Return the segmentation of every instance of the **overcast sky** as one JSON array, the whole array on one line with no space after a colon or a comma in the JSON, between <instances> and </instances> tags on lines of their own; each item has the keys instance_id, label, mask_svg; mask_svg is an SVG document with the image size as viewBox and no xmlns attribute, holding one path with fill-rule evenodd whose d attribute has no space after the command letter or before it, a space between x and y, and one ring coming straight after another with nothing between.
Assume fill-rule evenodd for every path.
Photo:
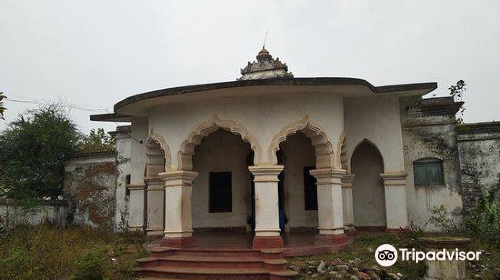
<instances>
[{"instance_id":1,"label":"overcast sky","mask_svg":"<svg viewBox=\"0 0 500 280\"><path fill-rule=\"evenodd\" d=\"M63 0L59 1L37 0L0 0L0 88L12 101L6 100L6 122L0 121L0 129L27 109L37 107L36 103L42 103L58 99L64 100L71 109L70 114L83 132L100 126L112 131L116 125L89 121L89 115L111 110L115 103L133 94L169 87L235 80L248 60L254 60L263 43L265 32L269 30L266 47L272 55L285 61L296 77L353 77L362 78L377 86L403 83L438 82L437 96L447 95L449 86L461 78L467 82L465 122L500 120L500 0L406 1L402 0L384 1L329 0L325 1L234 1L143 1Z\"/></svg>"}]
</instances>

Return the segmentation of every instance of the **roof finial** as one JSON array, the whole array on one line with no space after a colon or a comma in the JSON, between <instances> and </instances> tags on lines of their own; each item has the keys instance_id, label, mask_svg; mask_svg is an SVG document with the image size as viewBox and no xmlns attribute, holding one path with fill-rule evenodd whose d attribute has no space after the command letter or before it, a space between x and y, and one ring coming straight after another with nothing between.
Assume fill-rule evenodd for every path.
<instances>
[{"instance_id":1,"label":"roof finial","mask_svg":"<svg viewBox=\"0 0 500 280\"><path fill-rule=\"evenodd\" d=\"M264 41L263 45L263 49L265 49L266 39L267 41L268 30L266 30L265 38Z\"/></svg>"}]
</instances>

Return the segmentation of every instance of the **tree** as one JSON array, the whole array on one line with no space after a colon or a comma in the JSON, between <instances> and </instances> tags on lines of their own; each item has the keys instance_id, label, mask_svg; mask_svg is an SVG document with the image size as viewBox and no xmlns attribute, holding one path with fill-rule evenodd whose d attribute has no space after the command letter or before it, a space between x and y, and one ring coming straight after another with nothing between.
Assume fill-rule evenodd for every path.
<instances>
[{"instance_id":1,"label":"tree","mask_svg":"<svg viewBox=\"0 0 500 280\"><path fill-rule=\"evenodd\" d=\"M89 135L86 136L85 135L80 144L80 148L81 152L91 152L110 151L114 151L115 147L115 143L114 138L107 134L105 132L103 128L98 128L97 131L93 129L91 130Z\"/></svg>"},{"instance_id":2,"label":"tree","mask_svg":"<svg viewBox=\"0 0 500 280\"><path fill-rule=\"evenodd\" d=\"M4 92L0 92L0 119L4 120L4 112L6 108L3 105L2 99L6 98L4 94L2 93Z\"/></svg>"},{"instance_id":3,"label":"tree","mask_svg":"<svg viewBox=\"0 0 500 280\"><path fill-rule=\"evenodd\" d=\"M5 196L16 199L26 199L50 197L54 198L62 193L64 172L64 164L77 149L79 135L75 125L60 105L51 105L35 110L28 111L26 116L20 115L16 120L9 124L9 127L0 134L0 186Z\"/></svg>"},{"instance_id":4,"label":"tree","mask_svg":"<svg viewBox=\"0 0 500 280\"><path fill-rule=\"evenodd\" d=\"M449 87L450 93L450 97L451 95L454 99L454 100L458 102L462 102L463 98L463 95L467 89L466 88L466 84L464 80L458 80L456 84ZM462 123L464 122L463 119L464 112L466 108L462 105L462 106L459 111L459 117L457 118L457 122L461 124Z\"/></svg>"}]
</instances>

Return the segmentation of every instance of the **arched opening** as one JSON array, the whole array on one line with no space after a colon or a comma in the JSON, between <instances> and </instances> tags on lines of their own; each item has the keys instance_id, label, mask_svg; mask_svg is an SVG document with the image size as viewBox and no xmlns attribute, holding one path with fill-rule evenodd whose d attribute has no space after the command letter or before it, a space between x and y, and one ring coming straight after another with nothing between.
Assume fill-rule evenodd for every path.
<instances>
[{"instance_id":1,"label":"arched opening","mask_svg":"<svg viewBox=\"0 0 500 280\"><path fill-rule=\"evenodd\" d=\"M166 165L165 153L161 147L159 142L150 137L147 142L146 148L147 164L146 162L145 178L159 178L158 174L165 171L165 163Z\"/></svg>"},{"instance_id":2,"label":"arched opening","mask_svg":"<svg viewBox=\"0 0 500 280\"><path fill-rule=\"evenodd\" d=\"M281 148L277 152L277 156L278 164L283 165L284 169L278 178L279 180L278 187L280 228L282 232L302 232L307 231L316 233L318 226L318 205L316 179L311 175L309 171L316 168L316 161L315 150L310 139L303 132L298 132L288 136L285 141L281 142L279 146Z\"/></svg>"},{"instance_id":3,"label":"arched opening","mask_svg":"<svg viewBox=\"0 0 500 280\"><path fill-rule=\"evenodd\" d=\"M228 231L235 232L244 232L250 229L248 223L251 212L251 175L248 169L248 158L251 151L250 144L242 140L240 136L223 129L219 128L202 139L200 145L195 147L192 160L193 164L193 171L198 172L198 176L193 180L192 197L192 222L195 233Z\"/></svg>"},{"instance_id":4,"label":"arched opening","mask_svg":"<svg viewBox=\"0 0 500 280\"><path fill-rule=\"evenodd\" d=\"M385 191L380 175L384 170L383 163L383 159L379 151L375 145L366 139L356 147L351 159L351 170L355 177L353 184L353 198L354 226L361 228L369 228L374 229L386 227Z\"/></svg>"}]
</instances>

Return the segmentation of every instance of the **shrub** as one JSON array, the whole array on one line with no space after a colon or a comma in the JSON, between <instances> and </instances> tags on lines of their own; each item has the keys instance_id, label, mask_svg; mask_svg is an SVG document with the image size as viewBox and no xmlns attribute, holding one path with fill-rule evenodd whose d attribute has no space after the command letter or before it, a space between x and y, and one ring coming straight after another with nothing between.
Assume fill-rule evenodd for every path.
<instances>
[{"instance_id":1,"label":"shrub","mask_svg":"<svg viewBox=\"0 0 500 280\"><path fill-rule=\"evenodd\" d=\"M106 252L103 250L94 249L88 251L79 258L74 264L75 270L71 278L73 280L104 280L109 279L109 272L105 264L107 259Z\"/></svg>"},{"instance_id":2,"label":"shrub","mask_svg":"<svg viewBox=\"0 0 500 280\"><path fill-rule=\"evenodd\" d=\"M465 219L465 223L467 231L473 234L477 238L483 241L491 244L493 248L500 248L500 173L498 183L492 186L487 190L483 191L480 196L475 207L470 211Z\"/></svg>"}]
</instances>

